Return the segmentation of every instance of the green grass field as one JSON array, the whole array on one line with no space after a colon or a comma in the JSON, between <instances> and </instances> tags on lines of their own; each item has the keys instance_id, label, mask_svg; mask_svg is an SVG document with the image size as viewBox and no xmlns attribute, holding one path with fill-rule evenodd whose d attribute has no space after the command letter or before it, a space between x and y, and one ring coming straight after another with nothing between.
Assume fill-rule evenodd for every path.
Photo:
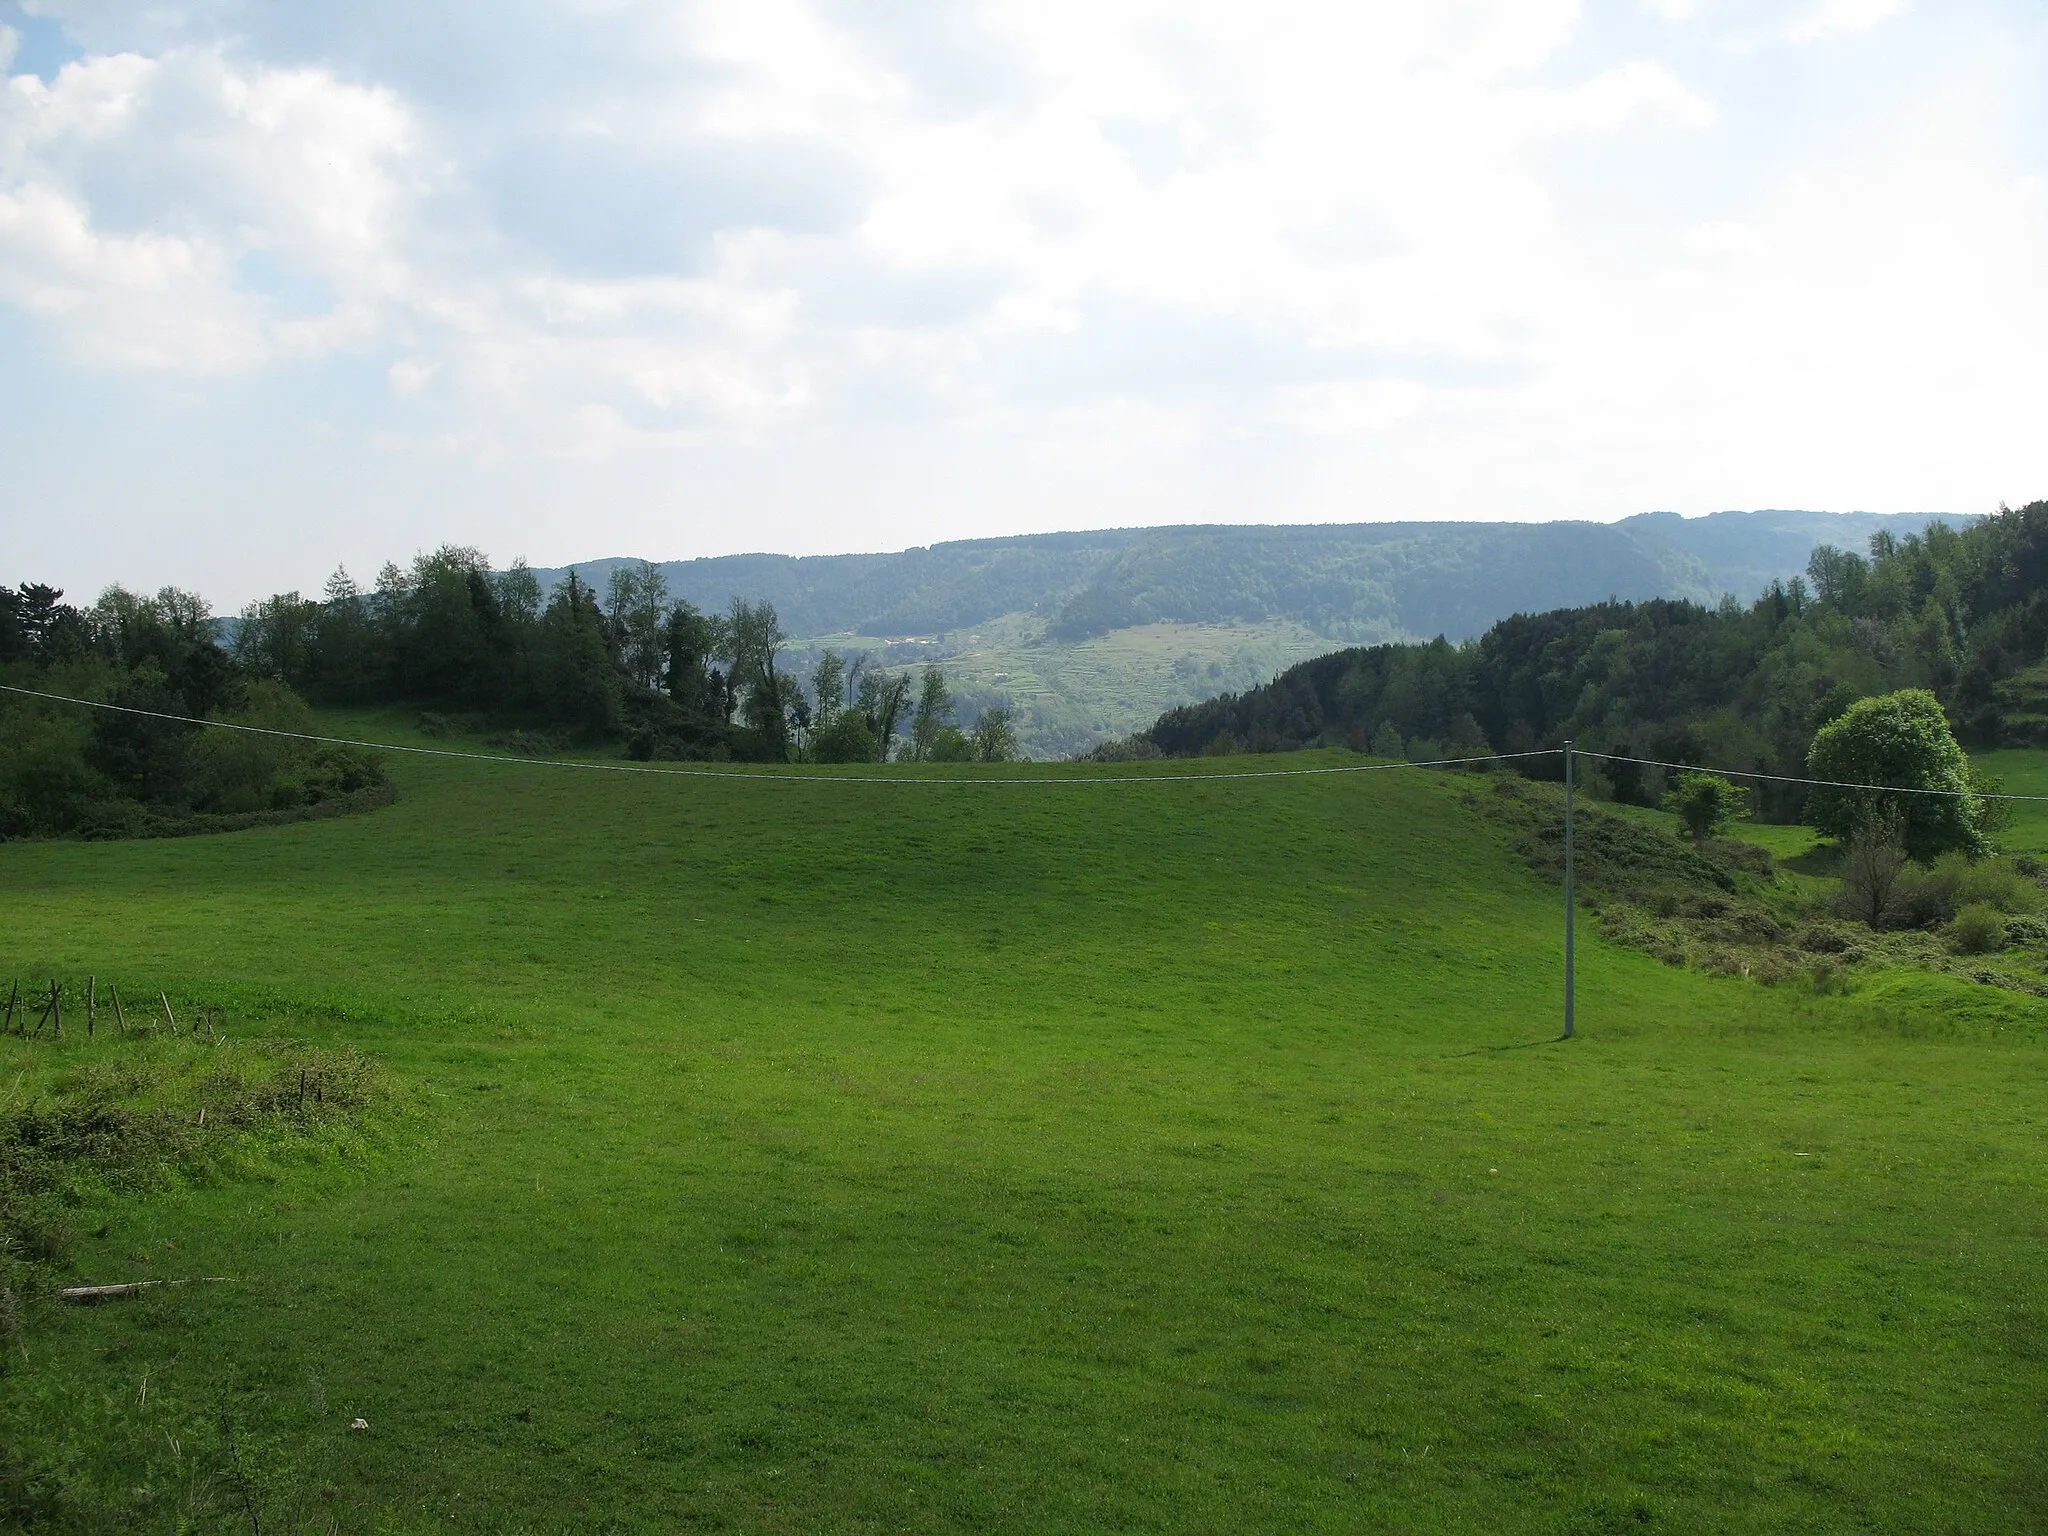
<instances>
[{"instance_id":1,"label":"green grass field","mask_svg":"<svg viewBox=\"0 0 2048 1536\"><path fill-rule=\"evenodd\" d=\"M2048 797L2048 751L2012 749L1975 755L1974 761L1984 772L2002 779L2004 791L2010 794ZM2011 825L1999 836L2001 844L2017 853L2048 854L2048 803L2015 803L2010 804Z\"/></svg>"},{"instance_id":2,"label":"green grass field","mask_svg":"<svg viewBox=\"0 0 2048 1536\"><path fill-rule=\"evenodd\" d=\"M402 801L366 816L177 842L0 846L0 967L218 1000L231 1023L378 1054L408 1106L368 1161L313 1163L87 1213L81 1280L224 1275L235 1281L37 1317L0 1388L0 1432L56 1529L244 1530L244 1491L269 1531L2032 1531L2048 1526L2048 1342L2043 1293L2048 1003L1934 976L1886 976L1844 999L1678 971L1580 932L1580 1039L1558 1043L1560 905L1472 805L1485 781L1408 771L1287 779L1067 784L1082 768L1023 768L1033 785L936 787L647 776L397 758ZM0 1042L12 1094L114 1041Z\"/></svg>"}]
</instances>

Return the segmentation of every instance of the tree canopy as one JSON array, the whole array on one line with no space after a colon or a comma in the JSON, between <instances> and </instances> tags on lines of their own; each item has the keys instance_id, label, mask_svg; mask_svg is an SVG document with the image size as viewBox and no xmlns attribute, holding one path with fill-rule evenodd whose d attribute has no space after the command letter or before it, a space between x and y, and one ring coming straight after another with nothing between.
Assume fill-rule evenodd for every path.
<instances>
[{"instance_id":1,"label":"tree canopy","mask_svg":"<svg viewBox=\"0 0 2048 1536\"><path fill-rule=\"evenodd\" d=\"M1806 819L1821 832L1845 840L1874 822L1896 823L1907 854L1924 861L1954 848L1975 852L1982 846L1981 803L1973 788L1969 765L1933 692L1913 688L1856 701L1816 734L1807 763L1813 777L1841 784L1894 786L1889 791L1817 786L1807 800Z\"/></svg>"},{"instance_id":2,"label":"tree canopy","mask_svg":"<svg viewBox=\"0 0 2048 1536\"><path fill-rule=\"evenodd\" d=\"M1917 534L1875 536L1867 555L1825 548L1814 553L1807 577L1774 585L1753 603L1609 602L1509 617L1467 643L1392 644L1341 650L1294 667L1260 688L1167 712L1142 737L1167 755L1195 755L1223 740L1256 752L1331 744L1413 758L1556 748L1569 736L1589 750L1680 765L1806 778L1816 735L1858 700L1911 689L1927 693L1957 739L1975 746L2048 744L2048 714L2029 703L2048 693L2048 500L2009 510L1959 531L1936 521ZM1670 786L1665 769L1610 761L1596 766L1605 786L1620 800L1656 805ZM1758 814L1777 821L1801 818L1808 790L1794 783L1762 783L1751 793Z\"/></svg>"}]
</instances>

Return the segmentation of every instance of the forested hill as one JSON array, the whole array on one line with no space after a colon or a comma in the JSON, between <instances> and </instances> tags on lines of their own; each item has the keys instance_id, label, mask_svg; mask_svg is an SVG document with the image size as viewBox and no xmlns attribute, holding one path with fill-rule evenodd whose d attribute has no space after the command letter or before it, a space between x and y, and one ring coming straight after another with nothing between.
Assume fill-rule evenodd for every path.
<instances>
[{"instance_id":1,"label":"forested hill","mask_svg":"<svg viewBox=\"0 0 2048 1536\"><path fill-rule=\"evenodd\" d=\"M1855 699L1913 686L1934 690L1962 739L1976 745L2048 743L2048 500L1956 529L1938 521L1902 538L1880 530L1861 555L1825 545L1810 555L1805 574L1771 586L1755 603L1609 602L1506 617L1471 643L1394 644L1338 651L1295 666L1260 688L1169 711L1126 749L1172 755L1330 743L1413 757L1556 746L1568 737L1596 750L1737 769L1799 774L1814 733Z\"/></svg>"},{"instance_id":2,"label":"forested hill","mask_svg":"<svg viewBox=\"0 0 2048 1536\"><path fill-rule=\"evenodd\" d=\"M1918 530L1927 517L1760 510L1686 519L1665 512L1615 523L1382 523L1304 526L1188 526L961 541L885 554L796 557L760 553L662 564L670 594L709 612L725 611L736 596L770 601L791 635L937 636L1015 613L1039 616L1053 641L1074 641L1143 624L1296 622L1334 640L1370 641L1435 636L1469 638L1506 615L1620 598L1674 597L1712 604L1728 592L1747 602L1775 580L1798 574L1820 543L1860 545L1873 535ZM601 590L611 567L631 562L609 558L575 568ZM545 591L567 576L565 569L536 571Z\"/></svg>"}]
</instances>

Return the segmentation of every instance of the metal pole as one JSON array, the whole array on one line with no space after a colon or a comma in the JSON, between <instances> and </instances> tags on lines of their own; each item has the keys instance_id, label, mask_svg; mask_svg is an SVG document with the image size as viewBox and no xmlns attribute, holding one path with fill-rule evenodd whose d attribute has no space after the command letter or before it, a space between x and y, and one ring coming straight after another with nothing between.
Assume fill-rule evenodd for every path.
<instances>
[{"instance_id":1,"label":"metal pole","mask_svg":"<svg viewBox=\"0 0 2048 1536\"><path fill-rule=\"evenodd\" d=\"M1564 1038L1575 1037L1575 964L1574 941L1575 896L1574 841L1573 817L1575 793L1574 741L1567 739L1563 747L1565 786L1564 843Z\"/></svg>"}]
</instances>

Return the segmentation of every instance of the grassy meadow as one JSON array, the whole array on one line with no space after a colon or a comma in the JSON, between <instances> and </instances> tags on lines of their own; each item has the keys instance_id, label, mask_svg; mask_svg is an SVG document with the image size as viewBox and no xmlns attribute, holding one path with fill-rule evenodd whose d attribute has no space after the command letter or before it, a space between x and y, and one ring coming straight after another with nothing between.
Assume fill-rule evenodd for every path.
<instances>
[{"instance_id":1,"label":"grassy meadow","mask_svg":"<svg viewBox=\"0 0 2048 1536\"><path fill-rule=\"evenodd\" d=\"M288 1158L157 1196L107 1198L80 1216L79 1281L228 1276L114 1305L34 1315L0 1385L0 1457L21 1524L52 1530L565 1531L2032 1531L2048 1526L2048 1322L2043 1282L2048 1003L1932 975L1886 975L1844 998L1678 971L1580 930L1580 1039L1558 1042L1560 905L1481 812L1485 779L1418 772L1147 782L1276 760L982 770L1033 782L933 786L623 774L394 756L400 802L363 816L179 841L0 845L0 969L220 1005L227 1029L373 1053L398 1099L367 1151ZM122 1043L0 1039L0 1092L17 1104ZM337 722L398 740L393 720Z\"/></svg>"},{"instance_id":2,"label":"grassy meadow","mask_svg":"<svg viewBox=\"0 0 2048 1536\"><path fill-rule=\"evenodd\" d=\"M2048 751L2009 749L1979 754L1973 759L1980 769L2000 779L2005 793L2044 797L2039 803L2013 802L2007 807L2011 822L1999 835L2000 844L2015 852L2048 855Z\"/></svg>"}]
</instances>

